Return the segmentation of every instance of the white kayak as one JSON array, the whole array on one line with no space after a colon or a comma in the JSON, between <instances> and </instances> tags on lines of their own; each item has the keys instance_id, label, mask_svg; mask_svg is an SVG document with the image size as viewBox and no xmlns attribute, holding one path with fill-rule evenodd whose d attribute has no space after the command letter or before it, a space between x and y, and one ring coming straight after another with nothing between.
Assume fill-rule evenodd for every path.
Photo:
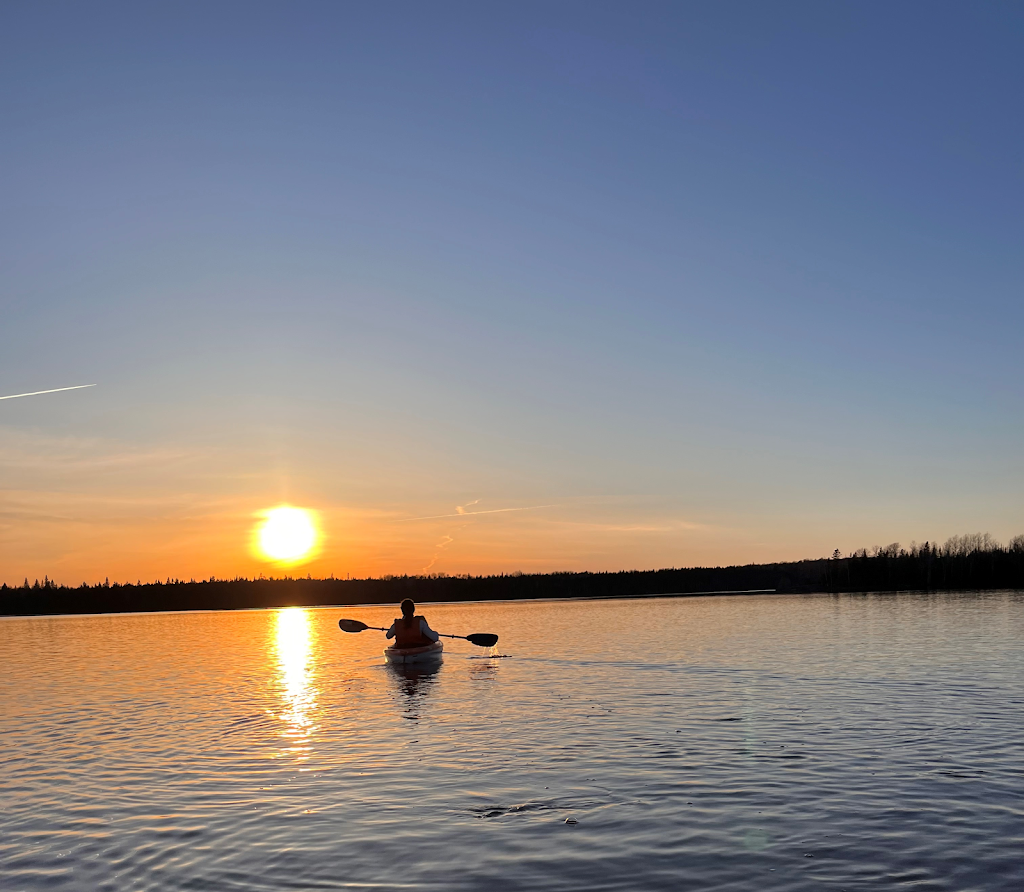
<instances>
[{"instance_id":1,"label":"white kayak","mask_svg":"<svg viewBox=\"0 0 1024 892\"><path fill-rule=\"evenodd\" d=\"M383 650L387 662L394 664L400 664L423 663L440 660L442 656L443 646L441 640L425 646L410 648L400 648L391 645Z\"/></svg>"}]
</instances>

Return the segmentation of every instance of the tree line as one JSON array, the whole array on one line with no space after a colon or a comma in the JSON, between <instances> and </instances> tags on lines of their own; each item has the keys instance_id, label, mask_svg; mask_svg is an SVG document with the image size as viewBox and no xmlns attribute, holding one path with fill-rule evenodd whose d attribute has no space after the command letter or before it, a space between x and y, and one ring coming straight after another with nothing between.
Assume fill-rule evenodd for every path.
<instances>
[{"instance_id":1,"label":"tree line","mask_svg":"<svg viewBox=\"0 0 1024 892\"><path fill-rule=\"evenodd\" d=\"M825 591L971 590L1012 588L1024 588L1024 535L1015 536L1006 547L997 542L987 533L973 533L949 538L943 545L927 542L904 548L898 543L859 550L842 559L836 552L828 563L822 582Z\"/></svg>"},{"instance_id":2,"label":"tree line","mask_svg":"<svg viewBox=\"0 0 1024 892\"><path fill-rule=\"evenodd\" d=\"M68 614L394 603L408 597L424 602L580 598L602 598L754 592L771 593L1024 589L1024 536L1017 536L1005 547L986 534L966 534L936 546L928 542L904 548L898 543L859 550L843 557L837 549L830 558L724 567L598 572L515 573L484 576L438 574L357 579L285 578L180 580L146 583L59 585L48 579L13 587L0 585L0 615Z\"/></svg>"}]
</instances>

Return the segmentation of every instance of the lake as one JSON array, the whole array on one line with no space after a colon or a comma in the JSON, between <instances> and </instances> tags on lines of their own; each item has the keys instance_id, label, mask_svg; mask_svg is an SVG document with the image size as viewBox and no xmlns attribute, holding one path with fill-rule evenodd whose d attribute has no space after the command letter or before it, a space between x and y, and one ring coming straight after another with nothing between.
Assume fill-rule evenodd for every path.
<instances>
[{"instance_id":1,"label":"lake","mask_svg":"<svg viewBox=\"0 0 1024 892\"><path fill-rule=\"evenodd\" d=\"M493 652L447 640L444 662L435 672L403 673L382 663L382 633L344 634L336 623L343 616L388 626L398 610L378 607L0 619L0 798L0 887L4 890L661 890L1024 890L1024 593L969 594L747 596L423 605L432 627L447 633L497 632L501 639Z\"/></svg>"}]
</instances>

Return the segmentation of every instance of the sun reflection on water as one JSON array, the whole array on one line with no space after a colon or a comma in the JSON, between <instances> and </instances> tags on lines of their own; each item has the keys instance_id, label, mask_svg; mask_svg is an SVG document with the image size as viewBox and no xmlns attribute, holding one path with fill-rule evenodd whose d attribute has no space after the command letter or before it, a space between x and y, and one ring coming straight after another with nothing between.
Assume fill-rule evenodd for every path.
<instances>
[{"instance_id":1,"label":"sun reflection on water","mask_svg":"<svg viewBox=\"0 0 1024 892\"><path fill-rule=\"evenodd\" d=\"M315 717L318 695L313 672L313 635L308 611L301 608L287 608L277 611L274 644L279 670L278 682L284 707L278 716L286 724L283 733L293 744L290 749L295 752L307 751L310 737L316 728Z\"/></svg>"}]
</instances>

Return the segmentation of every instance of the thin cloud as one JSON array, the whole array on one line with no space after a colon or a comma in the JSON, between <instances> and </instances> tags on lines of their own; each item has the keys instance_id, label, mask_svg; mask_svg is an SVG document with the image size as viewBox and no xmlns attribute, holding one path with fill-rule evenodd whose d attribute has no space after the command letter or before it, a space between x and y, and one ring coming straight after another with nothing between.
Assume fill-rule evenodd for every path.
<instances>
[{"instance_id":1,"label":"thin cloud","mask_svg":"<svg viewBox=\"0 0 1024 892\"><path fill-rule=\"evenodd\" d=\"M442 540L435 545L436 550L431 560L426 566L422 568L421 573L427 573L436 563L441 554L455 539L449 535L445 535Z\"/></svg>"},{"instance_id":2,"label":"thin cloud","mask_svg":"<svg viewBox=\"0 0 1024 892\"><path fill-rule=\"evenodd\" d=\"M714 528L710 525L680 520L670 520L661 522L624 524L592 522L552 521L555 525L602 532L674 532L682 530L709 530Z\"/></svg>"},{"instance_id":3,"label":"thin cloud","mask_svg":"<svg viewBox=\"0 0 1024 892\"><path fill-rule=\"evenodd\" d=\"M678 527L668 526L660 526L636 524L630 525L617 525L609 524L607 525L595 524L589 527L597 532L616 532L627 533L632 532L655 533L663 533L672 532ZM693 525L683 525L682 529L690 529L695 528Z\"/></svg>"},{"instance_id":4,"label":"thin cloud","mask_svg":"<svg viewBox=\"0 0 1024 892\"><path fill-rule=\"evenodd\" d=\"M434 519L453 518L465 517L498 513L525 511L559 507L558 505L550 504L551 505L532 506L513 508L492 509L481 511L468 512L463 510L456 513L440 515L406 518L394 521L396 523L401 523Z\"/></svg>"},{"instance_id":5,"label":"thin cloud","mask_svg":"<svg viewBox=\"0 0 1024 892\"><path fill-rule=\"evenodd\" d=\"M10 395L4 396L0 396L0 400L5 400L65 391L88 388L98 386L95 384L88 384L84 385L78 385L47 390Z\"/></svg>"},{"instance_id":6,"label":"thin cloud","mask_svg":"<svg viewBox=\"0 0 1024 892\"><path fill-rule=\"evenodd\" d=\"M65 474L95 470L125 468L154 463L162 464L201 457L198 452L172 448L134 449L114 440L68 436L61 437L7 430L0 433L0 483L5 470L58 472Z\"/></svg>"}]
</instances>

